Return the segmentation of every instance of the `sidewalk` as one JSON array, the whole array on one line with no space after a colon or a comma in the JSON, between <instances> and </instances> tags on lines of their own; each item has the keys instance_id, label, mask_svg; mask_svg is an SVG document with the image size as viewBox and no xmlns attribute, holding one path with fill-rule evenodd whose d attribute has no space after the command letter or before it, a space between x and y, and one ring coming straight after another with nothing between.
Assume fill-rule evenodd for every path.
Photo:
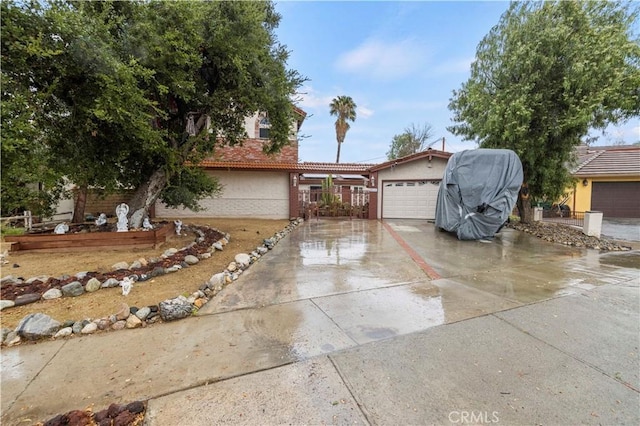
<instances>
[{"instance_id":1,"label":"sidewalk","mask_svg":"<svg viewBox=\"0 0 640 426\"><path fill-rule=\"evenodd\" d=\"M96 411L114 402L148 400L146 425L275 424L489 424L639 424L639 386L640 252L605 254L548 244L508 229L502 239L490 244L458 241L420 221L398 221L386 227L374 221L314 221L303 224L203 309L198 317L147 328L2 349L2 424L30 424L70 410L93 405ZM393 232L439 274L433 281L394 238Z\"/></svg>"}]
</instances>

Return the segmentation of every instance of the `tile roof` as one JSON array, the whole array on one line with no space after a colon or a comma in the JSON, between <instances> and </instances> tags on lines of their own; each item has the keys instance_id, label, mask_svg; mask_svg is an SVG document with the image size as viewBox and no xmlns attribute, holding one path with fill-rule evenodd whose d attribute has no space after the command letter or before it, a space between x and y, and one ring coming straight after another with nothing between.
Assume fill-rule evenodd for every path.
<instances>
[{"instance_id":1,"label":"tile roof","mask_svg":"<svg viewBox=\"0 0 640 426\"><path fill-rule=\"evenodd\" d=\"M297 170L298 164L296 163L279 162L259 161L218 161L207 159L200 163L201 166L208 169L223 169L246 170L288 170L293 171Z\"/></svg>"},{"instance_id":2,"label":"tile roof","mask_svg":"<svg viewBox=\"0 0 640 426\"><path fill-rule=\"evenodd\" d=\"M376 164L344 163L329 163L307 162L298 163L276 162L263 161L259 162L242 161L215 161L210 159L206 159L199 164L203 167L213 169L257 170L283 170L303 172L319 172L349 174L358 174L367 172Z\"/></svg>"},{"instance_id":3,"label":"tile roof","mask_svg":"<svg viewBox=\"0 0 640 426\"><path fill-rule=\"evenodd\" d=\"M331 163L309 162L303 162L298 164L298 170L310 172L333 172L343 174L358 174L369 171L376 164L354 163Z\"/></svg>"},{"instance_id":4,"label":"tile roof","mask_svg":"<svg viewBox=\"0 0 640 426\"><path fill-rule=\"evenodd\" d=\"M583 155L578 154L579 164L573 174L580 177L597 176L621 176L636 177L640 178L640 148L608 149L598 150L595 146L594 151L588 152Z\"/></svg>"},{"instance_id":5,"label":"tile roof","mask_svg":"<svg viewBox=\"0 0 640 426\"><path fill-rule=\"evenodd\" d=\"M384 163L378 164L373 167L373 171L384 169L395 165L417 160L423 158L433 157L440 158L444 159L448 161L449 157L454 154L448 152L431 149L427 149L427 150L412 154L396 159L388 161Z\"/></svg>"}]
</instances>

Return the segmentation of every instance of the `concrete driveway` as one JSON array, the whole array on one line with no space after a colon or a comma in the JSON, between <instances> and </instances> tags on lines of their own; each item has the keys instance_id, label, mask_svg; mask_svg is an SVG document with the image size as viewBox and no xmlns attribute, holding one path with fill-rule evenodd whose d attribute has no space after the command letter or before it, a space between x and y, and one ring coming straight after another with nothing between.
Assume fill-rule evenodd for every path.
<instances>
[{"instance_id":1,"label":"concrete driveway","mask_svg":"<svg viewBox=\"0 0 640 426\"><path fill-rule=\"evenodd\" d=\"M21 424L22 419L43 420L62 412L93 404L98 410L115 401L149 400L145 425L274 424L487 424L602 424L639 423L640 383L638 368L640 252L606 254L547 243L508 228L492 243L461 241L423 221L355 221L313 220L301 225L203 308L196 317L160 326L2 349L2 424Z\"/></svg>"},{"instance_id":2,"label":"concrete driveway","mask_svg":"<svg viewBox=\"0 0 640 426\"><path fill-rule=\"evenodd\" d=\"M604 217L602 223L602 228L601 232L603 236L616 240L636 242L640 242L640 218L608 218Z\"/></svg>"}]
</instances>

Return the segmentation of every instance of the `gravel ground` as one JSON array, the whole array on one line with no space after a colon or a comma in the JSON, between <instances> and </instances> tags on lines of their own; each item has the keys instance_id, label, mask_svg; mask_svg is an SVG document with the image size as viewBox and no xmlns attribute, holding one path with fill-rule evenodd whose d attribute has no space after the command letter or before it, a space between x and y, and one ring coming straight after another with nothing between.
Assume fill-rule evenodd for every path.
<instances>
[{"instance_id":1,"label":"gravel ground","mask_svg":"<svg viewBox=\"0 0 640 426\"><path fill-rule=\"evenodd\" d=\"M634 243L624 241L616 241L604 238L598 238L583 234L582 230L569 226L560 224L545 222L535 222L528 224L517 222L512 222L506 225L511 228L531 234L546 241L577 247L582 247L607 251L621 251L634 249Z\"/></svg>"}]
</instances>

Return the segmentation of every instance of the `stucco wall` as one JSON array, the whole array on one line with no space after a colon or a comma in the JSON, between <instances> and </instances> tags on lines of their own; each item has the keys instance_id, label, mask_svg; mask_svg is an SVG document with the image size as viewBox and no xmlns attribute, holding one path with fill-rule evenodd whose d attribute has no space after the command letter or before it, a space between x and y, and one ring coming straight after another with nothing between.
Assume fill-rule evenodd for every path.
<instances>
[{"instance_id":1,"label":"stucco wall","mask_svg":"<svg viewBox=\"0 0 640 426\"><path fill-rule=\"evenodd\" d=\"M200 204L205 209L199 212L194 212L188 209L170 209L160 202L156 202L156 216L169 218L178 217L246 217L272 219L289 219L289 188L288 173L284 172L221 171L208 171L212 176L216 176L224 187L223 194L218 198L210 198L203 200Z\"/></svg>"},{"instance_id":2,"label":"stucco wall","mask_svg":"<svg viewBox=\"0 0 640 426\"><path fill-rule=\"evenodd\" d=\"M381 189L384 181L413 180L441 180L448 160L440 158L433 158L430 163L427 158L403 164L399 164L393 167L378 171L378 177L376 183L378 189L377 212L377 218L382 217L382 196Z\"/></svg>"},{"instance_id":3,"label":"stucco wall","mask_svg":"<svg viewBox=\"0 0 640 426\"><path fill-rule=\"evenodd\" d=\"M567 204L571 209L572 211L581 212L591 211L591 205L593 182L619 182L640 181L640 178L636 177L600 177L586 178L588 184L584 187L583 183L584 177L580 177L575 185L575 196L574 193L574 188L567 188L566 193L569 197Z\"/></svg>"}]
</instances>

